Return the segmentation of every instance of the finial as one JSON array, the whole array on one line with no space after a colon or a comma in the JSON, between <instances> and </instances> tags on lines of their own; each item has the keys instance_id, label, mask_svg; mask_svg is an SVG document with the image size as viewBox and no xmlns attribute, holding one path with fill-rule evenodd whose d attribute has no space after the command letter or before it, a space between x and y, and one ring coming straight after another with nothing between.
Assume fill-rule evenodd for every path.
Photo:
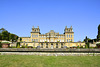
<instances>
[{"instance_id":1,"label":"finial","mask_svg":"<svg viewBox=\"0 0 100 67\"><path fill-rule=\"evenodd\" d=\"M68 26L64 27L67 28L67 27Z\"/></svg>"},{"instance_id":2,"label":"finial","mask_svg":"<svg viewBox=\"0 0 100 67\"><path fill-rule=\"evenodd\" d=\"M33 27L34 29L34 26Z\"/></svg>"},{"instance_id":3,"label":"finial","mask_svg":"<svg viewBox=\"0 0 100 67\"><path fill-rule=\"evenodd\" d=\"M72 28L72 27L73 26L69 27Z\"/></svg>"},{"instance_id":4,"label":"finial","mask_svg":"<svg viewBox=\"0 0 100 67\"><path fill-rule=\"evenodd\" d=\"M38 26L37 26L38 28L40 27Z\"/></svg>"}]
</instances>

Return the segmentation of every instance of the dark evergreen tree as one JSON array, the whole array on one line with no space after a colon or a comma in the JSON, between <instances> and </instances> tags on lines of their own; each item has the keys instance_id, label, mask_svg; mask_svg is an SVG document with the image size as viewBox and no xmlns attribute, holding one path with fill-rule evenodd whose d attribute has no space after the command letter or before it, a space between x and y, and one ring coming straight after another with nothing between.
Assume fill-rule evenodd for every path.
<instances>
[{"instance_id":1,"label":"dark evergreen tree","mask_svg":"<svg viewBox=\"0 0 100 67\"><path fill-rule=\"evenodd\" d=\"M99 23L98 30L97 40L100 40L100 25Z\"/></svg>"}]
</instances>

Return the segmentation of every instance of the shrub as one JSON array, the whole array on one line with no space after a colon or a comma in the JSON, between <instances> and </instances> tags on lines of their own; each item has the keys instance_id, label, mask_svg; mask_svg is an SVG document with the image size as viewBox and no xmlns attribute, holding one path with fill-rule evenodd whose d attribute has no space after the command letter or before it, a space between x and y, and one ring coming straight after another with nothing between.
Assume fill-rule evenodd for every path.
<instances>
[{"instance_id":1,"label":"shrub","mask_svg":"<svg viewBox=\"0 0 100 67\"><path fill-rule=\"evenodd\" d=\"M5 43L5 44L9 44L9 42L1 42L2 44Z\"/></svg>"},{"instance_id":2,"label":"shrub","mask_svg":"<svg viewBox=\"0 0 100 67\"><path fill-rule=\"evenodd\" d=\"M23 44L21 48L25 48L25 46Z\"/></svg>"},{"instance_id":3,"label":"shrub","mask_svg":"<svg viewBox=\"0 0 100 67\"><path fill-rule=\"evenodd\" d=\"M56 41L59 42L61 41Z\"/></svg>"},{"instance_id":4,"label":"shrub","mask_svg":"<svg viewBox=\"0 0 100 67\"><path fill-rule=\"evenodd\" d=\"M20 48L20 45L17 45L17 48Z\"/></svg>"},{"instance_id":5,"label":"shrub","mask_svg":"<svg viewBox=\"0 0 100 67\"><path fill-rule=\"evenodd\" d=\"M20 42L17 42L16 47L20 47Z\"/></svg>"},{"instance_id":6,"label":"shrub","mask_svg":"<svg viewBox=\"0 0 100 67\"><path fill-rule=\"evenodd\" d=\"M25 48L28 48L28 45L26 44Z\"/></svg>"},{"instance_id":7,"label":"shrub","mask_svg":"<svg viewBox=\"0 0 100 67\"><path fill-rule=\"evenodd\" d=\"M46 40L45 42L47 42Z\"/></svg>"},{"instance_id":8,"label":"shrub","mask_svg":"<svg viewBox=\"0 0 100 67\"><path fill-rule=\"evenodd\" d=\"M10 48L17 48L15 46L11 46Z\"/></svg>"},{"instance_id":9,"label":"shrub","mask_svg":"<svg viewBox=\"0 0 100 67\"><path fill-rule=\"evenodd\" d=\"M77 48L80 48L78 44Z\"/></svg>"},{"instance_id":10,"label":"shrub","mask_svg":"<svg viewBox=\"0 0 100 67\"><path fill-rule=\"evenodd\" d=\"M89 48L88 47L86 43L85 48Z\"/></svg>"},{"instance_id":11,"label":"shrub","mask_svg":"<svg viewBox=\"0 0 100 67\"><path fill-rule=\"evenodd\" d=\"M79 47L82 48L83 48L83 46Z\"/></svg>"}]
</instances>

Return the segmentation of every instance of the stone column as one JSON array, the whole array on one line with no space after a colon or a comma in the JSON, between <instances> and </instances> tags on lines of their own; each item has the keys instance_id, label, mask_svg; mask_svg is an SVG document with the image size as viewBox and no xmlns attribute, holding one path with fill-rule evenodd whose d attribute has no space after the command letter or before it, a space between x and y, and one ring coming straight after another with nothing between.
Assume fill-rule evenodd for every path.
<instances>
[{"instance_id":1,"label":"stone column","mask_svg":"<svg viewBox=\"0 0 100 67\"><path fill-rule=\"evenodd\" d=\"M46 43L43 43L43 48L46 48Z\"/></svg>"},{"instance_id":2,"label":"stone column","mask_svg":"<svg viewBox=\"0 0 100 67\"><path fill-rule=\"evenodd\" d=\"M51 48L51 43L48 43L48 48Z\"/></svg>"},{"instance_id":3,"label":"stone column","mask_svg":"<svg viewBox=\"0 0 100 67\"><path fill-rule=\"evenodd\" d=\"M58 48L61 48L61 43L58 43Z\"/></svg>"},{"instance_id":4,"label":"stone column","mask_svg":"<svg viewBox=\"0 0 100 67\"><path fill-rule=\"evenodd\" d=\"M53 48L56 48L56 43L53 43Z\"/></svg>"}]
</instances>

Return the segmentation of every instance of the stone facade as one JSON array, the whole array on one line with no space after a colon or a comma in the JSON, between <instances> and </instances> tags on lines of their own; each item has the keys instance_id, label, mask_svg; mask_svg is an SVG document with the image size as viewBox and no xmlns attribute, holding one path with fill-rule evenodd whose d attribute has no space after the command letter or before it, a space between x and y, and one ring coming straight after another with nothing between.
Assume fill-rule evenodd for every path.
<instances>
[{"instance_id":1,"label":"stone facade","mask_svg":"<svg viewBox=\"0 0 100 67\"><path fill-rule=\"evenodd\" d=\"M83 46L86 44L82 42L74 42L74 34L72 26L69 28L67 28L67 25L64 30L64 34L59 34L59 32L57 33L53 31L55 30L51 30L50 32L43 34L40 33L39 25L37 28L34 28L34 25L32 29L31 36L29 37L21 37L22 39L21 45L26 45L35 47L40 46L40 48L53 48L51 49L56 48L62 48L66 47L64 48L69 47L77 47L79 44L79 46Z\"/></svg>"}]
</instances>

